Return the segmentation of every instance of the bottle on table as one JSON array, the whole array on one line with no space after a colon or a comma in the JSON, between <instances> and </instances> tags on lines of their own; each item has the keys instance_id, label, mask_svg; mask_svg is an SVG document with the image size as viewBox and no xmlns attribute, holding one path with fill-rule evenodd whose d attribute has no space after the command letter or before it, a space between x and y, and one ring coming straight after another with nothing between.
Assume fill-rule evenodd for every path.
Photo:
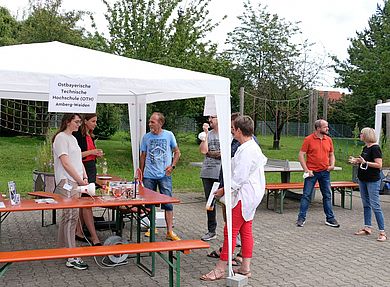
<instances>
[{"instance_id":1,"label":"bottle on table","mask_svg":"<svg viewBox=\"0 0 390 287\"><path fill-rule=\"evenodd\" d=\"M102 168L102 171L103 175L107 175L108 171L108 166L106 158L104 158L101 164Z\"/></svg>"}]
</instances>

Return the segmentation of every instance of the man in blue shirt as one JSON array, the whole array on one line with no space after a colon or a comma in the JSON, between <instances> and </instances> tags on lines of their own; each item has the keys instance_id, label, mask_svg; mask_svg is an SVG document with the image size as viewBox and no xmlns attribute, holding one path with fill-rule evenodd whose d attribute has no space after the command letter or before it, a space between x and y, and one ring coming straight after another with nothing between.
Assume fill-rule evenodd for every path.
<instances>
[{"instance_id":1,"label":"man in blue shirt","mask_svg":"<svg viewBox=\"0 0 390 287\"><path fill-rule=\"evenodd\" d=\"M149 119L149 124L150 132L144 135L142 139L141 145L140 168L143 172L143 183L146 188L157 191L157 186L160 193L165 195L172 196L172 180L171 175L180 157L180 152L175 138L172 132L162 129L165 122L165 117L160 113L154 112ZM167 233L166 238L170 240L180 240L180 238L174 233L172 228L173 224L173 204L162 204L161 208L165 210L165 218L167 229Z\"/></svg>"}]
</instances>

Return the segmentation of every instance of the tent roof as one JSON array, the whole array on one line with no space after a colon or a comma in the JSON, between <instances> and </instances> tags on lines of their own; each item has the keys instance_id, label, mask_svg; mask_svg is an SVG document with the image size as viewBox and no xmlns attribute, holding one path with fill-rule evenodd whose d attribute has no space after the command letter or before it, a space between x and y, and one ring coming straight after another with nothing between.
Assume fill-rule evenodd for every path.
<instances>
[{"instance_id":1,"label":"tent roof","mask_svg":"<svg viewBox=\"0 0 390 287\"><path fill-rule=\"evenodd\" d=\"M98 81L98 102L109 103L129 103L129 95L146 95L145 99L146 103L165 100L204 97L210 95L230 95L230 83L229 79L217 76L170 67L133 59L58 42L50 42L46 43L39 43L0 47L0 98L15 98L33 100L48 100L49 83L50 79L57 76L77 78L92 78Z\"/></svg>"},{"instance_id":2,"label":"tent roof","mask_svg":"<svg viewBox=\"0 0 390 287\"><path fill-rule=\"evenodd\" d=\"M201 97L214 98L216 114L218 115L222 166L224 173L224 182L226 191L231 189L230 151L230 81L226 78L159 65L56 42L0 47L0 98L11 98L15 99L48 101L50 79L58 77L84 78L98 81L98 94L97 101L103 103L128 103L131 130L133 162L134 167L139 167L139 142L146 129L146 104L157 101ZM231 196L229 191L226 196L228 233L231 234ZM231 270L231 253L229 254L229 265Z\"/></svg>"},{"instance_id":3,"label":"tent roof","mask_svg":"<svg viewBox=\"0 0 390 287\"><path fill-rule=\"evenodd\" d=\"M387 103L377 104L376 107L376 112L379 112L390 113L390 102L385 102Z\"/></svg>"},{"instance_id":4,"label":"tent roof","mask_svg":"<svg viewBox=\"0 0 390 287\"><path fill-rule=\"evenodd\" d=\"M375 108L375 113L376 111L375 118L375 131L378 143L380 140L381 131L382 127L382 114L385 113L390 113L390 102L386 102L386 103L377 104Z\"/></svg>"}]
</instances>

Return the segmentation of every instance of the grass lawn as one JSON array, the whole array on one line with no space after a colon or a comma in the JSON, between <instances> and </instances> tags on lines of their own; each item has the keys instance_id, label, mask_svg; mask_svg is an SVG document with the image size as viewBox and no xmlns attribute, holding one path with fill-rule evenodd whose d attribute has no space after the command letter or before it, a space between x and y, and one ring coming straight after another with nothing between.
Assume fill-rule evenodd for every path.
<instances>
[{"instance_id":1,"label":"grass lawn","mask_svg":"<svg viewBox=\"0 0 390 287\"><path fill-rule=\"evenodd\" d=\"M39 146L43 139L25 136L20 136L16 137L0 137L0 191L5 194L7 190L7 181L15 180L18 192L24 195L33 189L32 172L35 168L35 158ZM179 192L192 191L203 192L202 184L199 176L200 172L200 168L191 166L189 162L199 162L203 160L203 156L199 152L198 146L195 140L195 135L191 134L179 134L176 136L182 154L181 158L174 172L173 181L174 191ZM97 146L103 149L106 155L108 166L108 172L130 180L133 178L133 171L131 159L131 146L128 134L124 132L119 132L111 140L97 140ZM281 137L281 150L272 150L272 136L266 137L258 137L262 149L264 153L268 158L279 159L287 159L291 161L297 161L297 155L302 142L303 138L293 137ZM348 156L360 154L361 149L361 145L355 146L353 140L339 139L335 139L336 165L342 167L343 171L337 171L332 173L332 180L350 180L352 172L351 166L347 162ZM280 182L280 173L266 173L267 182ZM291 181L302 181L302 173L292 173Z\"/></svg>"}]
</instances>

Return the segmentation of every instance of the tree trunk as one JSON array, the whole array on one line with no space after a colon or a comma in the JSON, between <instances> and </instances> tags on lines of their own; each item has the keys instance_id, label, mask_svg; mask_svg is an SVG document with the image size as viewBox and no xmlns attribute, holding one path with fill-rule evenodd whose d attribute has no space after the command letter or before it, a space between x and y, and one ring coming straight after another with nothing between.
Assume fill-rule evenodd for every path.
<instances>
[{"instance_id":1,"label":"tree trunk","mask_svg":"<svg viewBox=\"0 0 390 287\"><path fill-rule=\"evenodd\" d=\"M273 149L279 150L280 148L280 134L278 126L279 126L280 118L280 111L278 110L276 110L275 117L275 128L273 140Z\"/></svg>"},{"instance_id":2,"label":"tree trunk","mask_svg":"<svg viewBox=\"0 0 390 287\"><path fill-rule=\"evenodd\" d=\"M275 124L275 128L274 135L273 140L274 138L273 145L273 149L278 150L280 149L280 141L281 135L285 122L282 117L282 112L278 110L276 111Z\"/></svg>"},{"instance_id":3,"label":"tree trunk","mask_svg":"<svg viewBox=\"0 0 390 287\"><path fill-rule=\"evenodd\" d=\"M257 119L256 104L256 99L254 96L253 101L253 118L252 118L254 122L254 132L256 135L257 123Z\"/></svg>"},{"instance_id":4,"label":"tree trunk","mask_svg":"<svg viewBox=\"0 0 390 287\"><path fill-rule=\"evenodd\" d=\"M273 149L278 150L280 149L280 134L278 134L277 129L274 134L273 147Z\"/></svg>"}]
</instances>

